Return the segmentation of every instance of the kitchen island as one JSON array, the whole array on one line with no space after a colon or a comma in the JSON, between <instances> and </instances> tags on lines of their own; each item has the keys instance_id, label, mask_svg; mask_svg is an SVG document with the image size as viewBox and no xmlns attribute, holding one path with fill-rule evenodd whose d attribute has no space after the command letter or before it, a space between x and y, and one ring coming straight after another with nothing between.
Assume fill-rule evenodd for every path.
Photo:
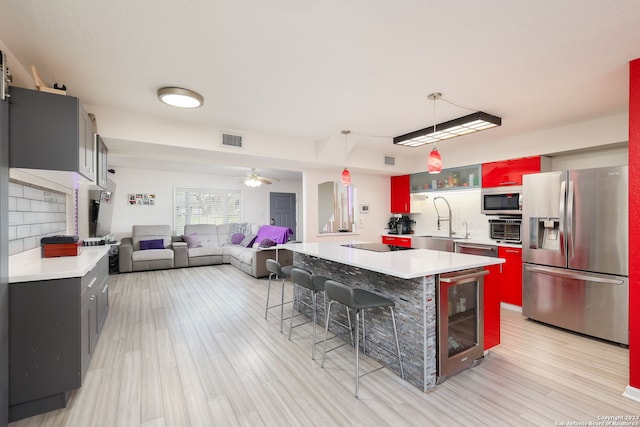
<instances>
[{"instance_id":1,"label":"kitchen island","mask_svg":"<svg viewBox=\"0 0 640 427\"><path fill-rule=\"evenodd\" d=\"M441 274L504 263L504 259L421 249L415 249L380 252L352 247L362 242L314 242L286 244L282 246L294 252L294 266L305 269L351 286L368 290L393 300L396 305L396 320L405 376L407 381L424 391L429 391L436 386L438 379L437 348L437 326L436 285ZM389 337L393 336L389 311L373 311L366 318L367 342L375 342L374 346L367 345L367 355L389 366L399 376L399 366L394 355L394 344ZM349 334L345 331L331 329L332 332L347 338ZM347 324L343 309L338 315L342 324Z\"/></svg>"}]
</instances>

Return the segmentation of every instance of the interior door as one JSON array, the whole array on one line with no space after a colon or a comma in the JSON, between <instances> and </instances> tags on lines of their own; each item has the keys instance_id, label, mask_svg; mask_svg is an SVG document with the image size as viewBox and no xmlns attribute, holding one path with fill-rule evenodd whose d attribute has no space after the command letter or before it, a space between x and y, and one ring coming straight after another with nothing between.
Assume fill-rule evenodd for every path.
<instances>
[{"instance_id":1,"label":"interior door","mask_svg":"<svg viewBox=\"0 0 640 427\"><path fill-rule=\"evenodd\" d=\"M296 228L297 224L296 217L296 197L295 193L270 192L270 211L271 225L275 225L289 228L294 232L291 236L291 240L296 240Z\"/></svg>"}]
</instances>

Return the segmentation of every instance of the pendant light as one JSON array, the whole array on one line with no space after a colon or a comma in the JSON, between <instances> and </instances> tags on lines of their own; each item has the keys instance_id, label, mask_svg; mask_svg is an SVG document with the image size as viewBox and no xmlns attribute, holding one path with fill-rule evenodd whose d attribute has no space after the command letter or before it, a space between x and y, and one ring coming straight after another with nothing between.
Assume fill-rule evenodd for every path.
<instances>
[{"instance_id":1,"label":"pendant light","mask_svg":"<svg viewBox=\"0 0 640 427\"><path fill-rule=\"evenodd\" d=\"M351 176L350 172L347 168L346 165L344 169L342 172L341 179L341 183L345 186L350 186L351 184ZM347 136L352 132L349 130L342 130L341 132L345 137L345 160L346 162L347 148Z\"/></svg>"},{"instance_id":2,"label":"pendant light","mask_svg":"<svg viewBox=\"0 0 640 427\"><path fill-rule=\"evenodd\" d=\"M442 159L440 154L436 146L436 142L434 141L433 147L428 157L427 165L427 169L428 173L432 174L436 174L442 172ZM428 94L428 99L433 101L433 133L436 134L436 106L435 108L436 101L442 97L442 93L438 92Z\"/></svg>"}]
</instances>

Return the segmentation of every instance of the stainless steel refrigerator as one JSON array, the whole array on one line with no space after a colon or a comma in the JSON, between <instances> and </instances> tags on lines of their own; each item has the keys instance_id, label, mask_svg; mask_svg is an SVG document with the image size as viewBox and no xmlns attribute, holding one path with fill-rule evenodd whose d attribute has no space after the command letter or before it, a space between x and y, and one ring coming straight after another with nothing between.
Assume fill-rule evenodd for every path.
<instances>
[{"instance_id":1,"label":"stainless steel refrigerator","mask_svg":"<svg viewBox=\"0 0 640 427\"><path fill-rule=\"evenodd\" d=\"M523 175L523 315L535 320L599 338L628 345L628 166L621 166Z\"/></svg>"}]
</instances>

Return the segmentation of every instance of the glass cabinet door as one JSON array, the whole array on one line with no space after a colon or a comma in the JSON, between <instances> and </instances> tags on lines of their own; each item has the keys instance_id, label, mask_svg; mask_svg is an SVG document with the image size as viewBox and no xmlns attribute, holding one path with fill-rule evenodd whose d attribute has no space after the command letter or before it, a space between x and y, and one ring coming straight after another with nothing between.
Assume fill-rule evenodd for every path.
<instances>
[{"instance_id":1,"label":"glass cabinet door","mask_svg":"<svg viewBox=\"0 0 640 427\"><path fill-rule=\"evenodd\" d=\"M411 192L416 193L429 191L448 190L474 188L480 187L481 183L481 164L456 168L444 169L440 174L430 174L427 172L416 173L411 175Z\"/></svg>"}]
</instances>

